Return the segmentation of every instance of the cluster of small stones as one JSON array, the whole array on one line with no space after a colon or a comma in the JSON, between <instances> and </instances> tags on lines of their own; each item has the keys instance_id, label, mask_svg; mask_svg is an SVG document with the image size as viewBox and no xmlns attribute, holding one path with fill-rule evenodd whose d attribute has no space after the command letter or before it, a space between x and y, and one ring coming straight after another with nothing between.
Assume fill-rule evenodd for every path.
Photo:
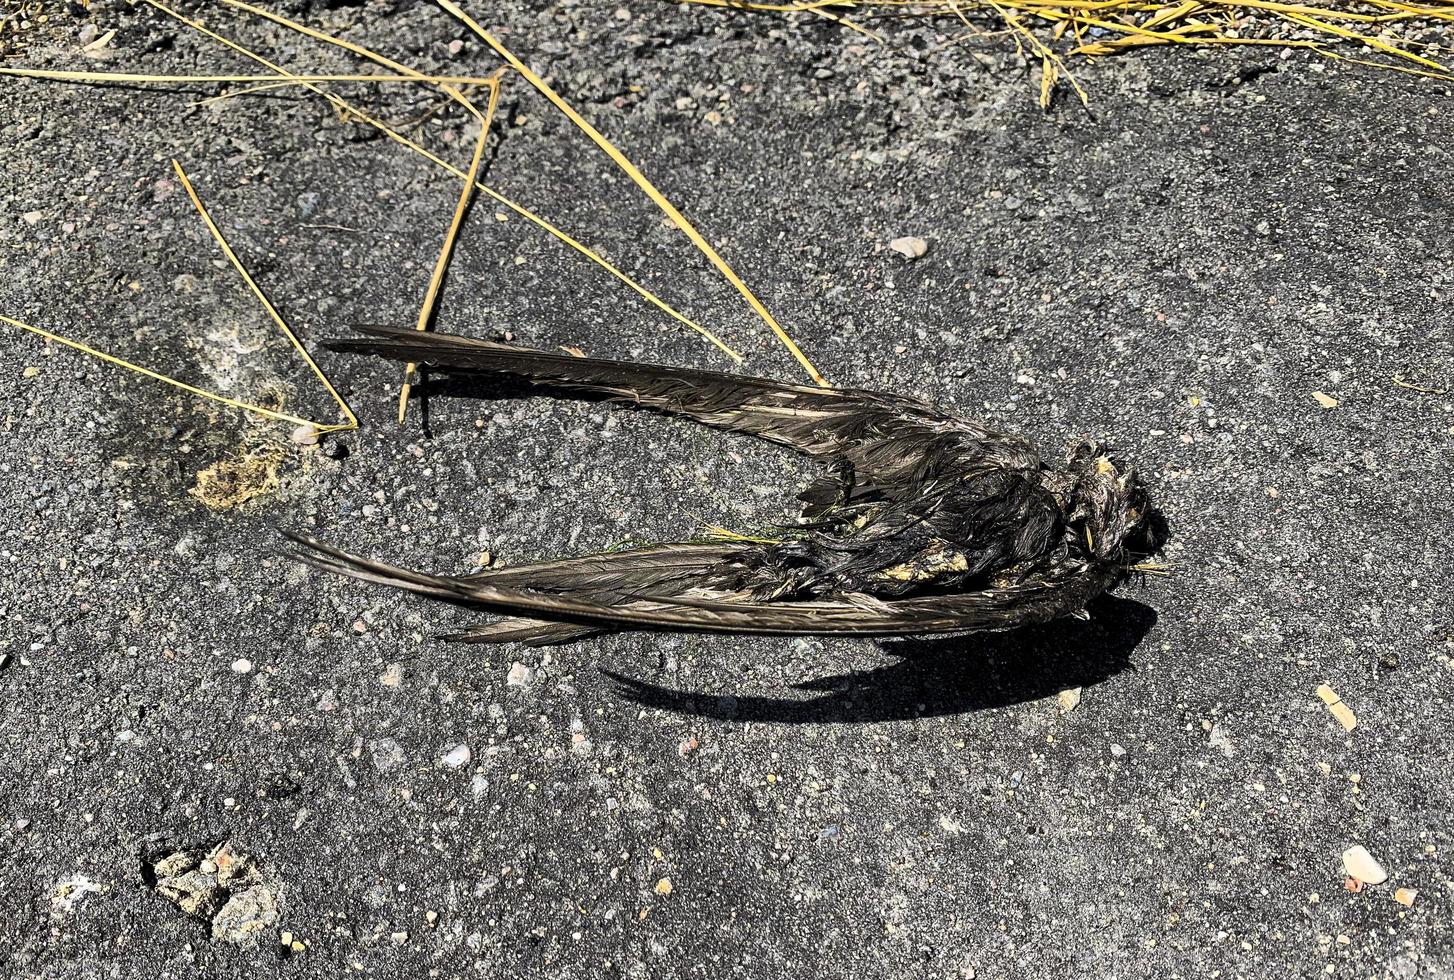
<instances>
[{"instance_id":1,"label":"cluster of small stones","mask_svg":"<svg viewBox=\"0 0 1454 980\"><path fill-rule=\"evenodd\" d=\"M267 883L252 857L237 850L231 842L222 842L204 854L201 850L184 850L165 856L154 863L155 890L190 915L210 922L213 938L241 945L251 945L278 920L278 901L275 889Z\"/></svg>"}]
</instances>

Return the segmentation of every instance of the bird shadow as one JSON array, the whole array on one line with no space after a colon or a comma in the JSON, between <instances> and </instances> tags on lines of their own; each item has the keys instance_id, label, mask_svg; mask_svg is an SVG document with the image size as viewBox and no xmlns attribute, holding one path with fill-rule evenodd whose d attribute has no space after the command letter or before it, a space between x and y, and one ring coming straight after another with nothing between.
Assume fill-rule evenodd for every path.
<instances>
[{"instance_id":1,"label":"bird shadow","mask_svg":"<svg viewBox=\"0 0 1454 980\"><path fill-rule=\"evenodd\" d=\"M814 696L795 698L760 696L720 696L678 690L603 670L620 696L644 706L720 720L801 724L831 722L878 722L958 714L1039 700L1069 688L1091 686L1132 668L1131 655L1158 620L1155 611L1141 602L1105 594L1089 605L1090 621L1067 618L1015 631L887 641L881 648L896 660L879 668L820 677L793 686Z\"/></svg>"}]
</instances>

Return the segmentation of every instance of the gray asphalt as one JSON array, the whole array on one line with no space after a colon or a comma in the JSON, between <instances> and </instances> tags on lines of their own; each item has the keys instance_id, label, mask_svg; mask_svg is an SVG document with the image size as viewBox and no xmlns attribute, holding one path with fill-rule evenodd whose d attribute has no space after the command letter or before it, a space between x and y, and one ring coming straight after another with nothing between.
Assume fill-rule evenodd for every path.
<instances>
[{"instance_id":1,"label":"gray asphalt","mask_svg":"<svg viewBox=\"0 0 1454 980\"><path fill-rule=\"evenodd\" d=\"M879 50L832 25L641 3L532 6L509 0L488 17L693 217L835 383L919 394L1032 437L1050 454L1072 435L1094 435L1137 464L1171 525L1173 576L1134 582L1075 621L1020 634L890 642L623 635L551 650L457 648L431 639L469 614L307 572L279 555L279 526L435 570L466 571L487 551L509 563L694 532L705 521L748 530L783 519L813 467L766 446L623 408L436 394L405 429L391 424L395 367L321 353L365 427L312 449L265 424L12 331L0 339L0 569L0 940L18 977L156 976L1123 977L1454 977L1451 614L1446 570L1454 418L1450 220L1454 103L1439 82L1262 51L1143 53L1082 69L1093 105L1035 106L1035 78L1002 45L942 52L932 24L902 29L898 51ZM411 323L456 192L450 179L318 103L285 91L189 109L210 87L168 92L0 81L0 311L217 389L285 397L287 408L327 419L331 407L220 258L169 171L178 157L240 255L310 345L358 320ZM797 379L792 358L625 181L514 78L489 179L590 241L748 354L743 371ZM730 367L713 348L488 202L467 223L438 319L439 329L681 364ZM486 52L430 7L371 3L284 7L420 64L492 69ZM234 71L243 63L155 16L102 7L120 71ZM241 507L215 513L190 493L200 471L251 450L278 462L278 486ZM346 59L249 26L244 32L288 64L345 70ZM59 15L27 63L92 68ZM1350 891L1340 855L1360 843L1384 866L1388 882ZM455 160L468 155L463 118L445 111L423 128ZM1314 693L1324 683L1358 715L1347 732ZM397 97L370 104L405 121L434 103ZM906 234L930 243L912 263L887 248Z\"/></svg>"}]
</instances>

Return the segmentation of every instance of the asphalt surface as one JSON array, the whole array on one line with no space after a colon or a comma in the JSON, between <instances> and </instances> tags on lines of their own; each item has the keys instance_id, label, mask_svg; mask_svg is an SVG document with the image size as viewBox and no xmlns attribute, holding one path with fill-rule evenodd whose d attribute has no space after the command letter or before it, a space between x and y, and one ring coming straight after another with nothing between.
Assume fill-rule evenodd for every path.
<instances>
[{"instance_id":1,"label":"asphalt surface","mask_svg":"<svg viewBox=\"0 0 1454 980\"><path fill-rule=\"evenodd\" d=\"M1020 634L890 642L623 635L550 650L461 648L431 639L470 614L307 572L278 554L279 526L431 569L468 571L486 551L509 563L694 532L705 521L748 530L782 520L814 468L773 448L624 408L435 394L402 430L391 423L396 366L319 355L363 419L363 431L304 448L266 424L10 330L0 341L0 582L0 938L14 976L1048 977L1454 976L1451 613L1446 569L1454 428L1450 220L1454 102L1437 82L1264 51L1138 54L1082 70L1093 106L1035 107L1035 79L1003 44L933 52L944 36L920 24L886 52L833 25L649 4L511 3L487 16L694 219L835 383L921 394L1032 437L1050 454L1072 435L1094 435L1137 464L1171 525L1173 575L1132 584L1075 620ZM310 345L358 320L411 323L453 203L454 182L321 103L287 91L189 108L217 88L113 89L0 80L0 311L196 382L330 420L332 408L221 259L169 170L179 158L244 261ZM743 371L797 379L799 369L706 263L518 78L507 86L489 180L585 238L749 355ZM714 348L487 201L467 223L438 319L440 329L675 363L729 368ZM434 9L372 2L285 8L418 64L492 70L480 46ZM98 5L98 26L119 28L108 70L230 72L245 63L162 18ZM241 507L214 512L191 494L201 470L250 452L276 466L277 485ZM248 24L237 30L289 65L351 71L347 57ZM60 14L26 54L32 65L94 68ZM424 137L456 161L469 155L466 121L448 110L423 123ZM1388 882L1350 891L1340 856L1360 843L1384 866ZM362 95L391 121L422 116L431 99ZM1314 693L1326 682L1358 716L1349 733ZM902 235L930 244L913 262L887 248Z\"/></svg>"}]
</instances>

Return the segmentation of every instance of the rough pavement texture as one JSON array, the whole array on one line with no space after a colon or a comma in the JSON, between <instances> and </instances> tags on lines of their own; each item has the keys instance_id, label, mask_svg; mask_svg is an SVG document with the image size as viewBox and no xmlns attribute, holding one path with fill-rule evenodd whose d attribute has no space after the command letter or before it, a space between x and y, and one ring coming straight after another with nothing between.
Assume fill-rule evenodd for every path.
<instances>
[{"instance_id":1,"label":"rough pavement texture","mask_svg":"<svg viewBox=\"0 0 1454 980\"><path fill-rule=\"evenodd\" d=\"M1433 976L1452 975L1451 619L1446 564L1454 405L1439 389L1451 388L1451 101L1437 83L1258 52L1137 55L1085 70L1093 115L1064 100L1042 114L1022 63L999 47L931 54L940 37L922 24L885 52L834 26L641 3L491 6L488 16L700 224L835 382L919 393L1034 436L1049 453L1071 434L1102 436L1141 467L1172 526L1175 576L1130 586L1092 616L1026 634L889 642L626 635L543 652L454 648L429 638L467 613L308 573L275 554L279 525L433 569L467 571L486 548L509 562L694 531L701 520L747 529L781 519L812 466L746 440L602 405L433 397L427 431L390 424L397 368L324 354L366 427L321 449L292 446L286 432L14 332L0 346L5 454L0 463L0 939L18 976L613 976L648 977ZM168 169L176 155L259 280L310 343L354 320L412 321L456 185L313 99L282 92L189 109L215 88L147 91L0 81L0 311L229 392L286 394L287 406L328 418L330 409L212 246ZM588 239L749 353L746 370L795 379L793 361L620 176L515 79L490 179ZM467 224L438 325L540 345L722 368L722 356L557 245L484 203ZM229 840L277 887L277 921L256 947L230 944L154 890L153 863ZM432 8L371 2L286 8L420 64L493 68L482 48ZM104 8L117 70L232 71L244 64L162 18ZM252 448L279 465L277 489L219 514L189 495L198 471ZM252 26L245 33L288 64L346 68L346 59ZM1388 883L1349 891L1339 855L1361 843L1388 869ZM29 63L90 67L60 20ZM463 160L470 135L448 111L423 124L429 141ZM1347 733L1313 693L1326 681L1359 716ZM371 102L395 121L423 115L432 101ZM905 234L930 242L912 263L886 247ZM1055 694L1077 686L1083 700L1063 713Z\"/></svg>"}]
</instances>

